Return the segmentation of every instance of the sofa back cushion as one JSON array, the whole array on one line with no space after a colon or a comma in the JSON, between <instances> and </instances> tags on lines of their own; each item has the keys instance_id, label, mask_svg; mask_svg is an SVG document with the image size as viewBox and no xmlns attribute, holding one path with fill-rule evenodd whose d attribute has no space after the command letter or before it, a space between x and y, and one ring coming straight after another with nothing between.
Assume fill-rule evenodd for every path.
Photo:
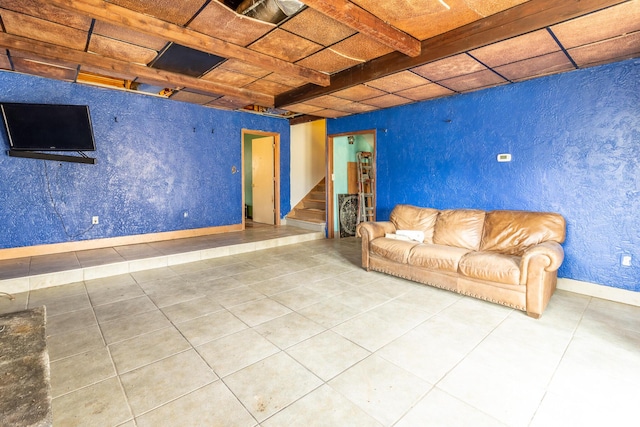
<instances>
[{"instance_id":1,"label":"sofa back cushion","mask_svg":"<svg viewBox=\"0 0 640 427\"><path fill-rule=\"evenodd\" d=\"M565 220L561 215L554 213L500 210L487 213L485 221L484 233L482 240L481 250L498 252L504 254L521 256L525 250L542 242L551 240L560 243L564 242L566 229Z\"/></svg>"},{"instance_id":2,"label":"sofa back cushion","mask_svg":"<svg viewBox=\"0 0 640 427\"><path fill-rule=\"evenodd\" d=\"M462 209L457 209L453 210L444 210L440 212L434 227L433 244L453 246L473 250L479 249L483 233L483 226L485 218L485 212L480 210Z\"/></svg>"},{"instance_id":3,"label":"sofa back cushion","mask_svg":"<svg viewBox=\"0 0 640 427\"><path fill-rule=\"evenodd\" d=\"M416 230L424 232L424 243L433 243L434 225L439 213L438 209L422 208L414 206L401 204L395 206L390 215L390 220L398 230Z\"/></svg>"}]
</instances>

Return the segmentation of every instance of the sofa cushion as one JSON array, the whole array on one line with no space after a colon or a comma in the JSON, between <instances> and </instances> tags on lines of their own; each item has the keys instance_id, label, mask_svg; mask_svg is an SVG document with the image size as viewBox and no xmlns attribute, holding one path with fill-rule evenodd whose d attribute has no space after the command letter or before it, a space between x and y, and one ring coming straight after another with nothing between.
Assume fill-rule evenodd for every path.
<instances>
[{"instance_id":1,"label":"sofa cushion","mask_svg":"<svg viewBox=\"0 0 640 427\"><path fill-rule=\"evenodd\" d=\"M397 230L418 230L424 232L424 243L433 243L434 225L438 216L439 210L428 208L422 208L409 205L396 205L390 215L390 220L395 226Z\"/></svg>"},{"instance_id":2,"label":"sofa cushion","mask_svg":"<svg viewBox=\"0 0 640 427\"><path fill-rule=\"evenodd\" d=\"M452 246L474 250L479 249L483 231L483 227L485 216L485 212L480 210L459 209L455 210L444 210L439 213L434 229L433 243L439 245Z\"/></svg>"},{"instance_id":3,"label":"sofa cushion","mask_svg":"<svg viewBox=\"0 0 640 427\"><path fill-rule=\"evenodd\" d=\"M463 256L458 265L458 272L466 277L495 282L514 285L518 285L520 277L520 257L492 252L486 252L480 251L478 252L470 252Z\"/></svg>"},{"instance_id":4,"label":"sofa cushion","mask_svg":"<svg viewBox=\"0 0 640 427\"><path fill-rule=\"evenodd\" d=\"M408 263L413 266L428 268L428 269L457 272L458 268L458 261L470 250L451 246L436 245L434 244L421 244L412 248L408 259Z\"/></svg>"},{"instance_id":5,"label":"sofa cushion","mask_svg":"<svg viewBox=\"0 0 640 427\"><path fill-rule=\"evenodd\" d=\"M565 219L560 215L555 213L512 211L503 210L486 213L484 233L480 250L487 251L493 251L505 254L521 256L525 250L542 242L552 240L562 244L565 238Z\"/></svg>"},{"instance_id":6,"label":"sofa cushion","mask_svg":"<svg viewBox=\"0 0 640 427\"><path fill-rule=\"evenodd\" d=\"M419 244L417 241L407 241L389 238L377 238L370 242L370 252L377 255L399 263L406 263L410 252L413 247Z\"/></svg>"}]
</instances>

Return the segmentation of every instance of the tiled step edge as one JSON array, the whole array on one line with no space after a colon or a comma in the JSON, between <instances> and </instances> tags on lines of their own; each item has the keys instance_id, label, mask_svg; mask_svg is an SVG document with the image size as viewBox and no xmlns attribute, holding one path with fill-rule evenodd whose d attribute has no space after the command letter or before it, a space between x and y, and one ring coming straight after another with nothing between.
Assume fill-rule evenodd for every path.
<instances>
[{"instance_id":1,"label":"tiled step edge","mask_svg":"<svg viewBox=\"0 0 640 427\"><path fill-rule=\"evenodd\" d=\"M322 232L315 232L266 240L219 247L142 259L121 262L31 276L10 279L0 280L0 292L15 294L28 291L89 280L182 264L220 257L239 254L326 238Z\"/></svg>"}]
</instances>

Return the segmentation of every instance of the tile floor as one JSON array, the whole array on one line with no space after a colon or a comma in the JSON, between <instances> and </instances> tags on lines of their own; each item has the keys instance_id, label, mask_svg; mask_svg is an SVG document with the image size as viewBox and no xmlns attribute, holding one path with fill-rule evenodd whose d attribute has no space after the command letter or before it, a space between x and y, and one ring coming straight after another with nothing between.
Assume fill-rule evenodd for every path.
<instances>
[{"instance_id":1,"label":"tile floor","mask_svg":"<svg viewBox=\"0 0 640 427\"><path fill-rule=\"evenodd\" d=\"M55 426L479 426L629 426L638 424L637 398L640 387L640 308L557 290L541 319L535 321L519 311L361 269L359 240L320 240L21 293L13 302L0 296L0 313L46 304L48 315L47 333L50 359L54 420Z\"/></svg>"},{"instance_id":2,"label":"tile floor","mask_svg":"<svg viewBox=\"0 0 640 427\"><path fill-rule=\"evenodd\" d=\"M322 237L322 233L314 232L297 227L260 224L247 220L245 230L241 231L162 241L127 245L5 260L0 260L0 291L14 293L90 279L195 261L230 254L229 248L234 248L234 253L245 252L280 245L300 242Z\"/></svg>"}]
</instances>

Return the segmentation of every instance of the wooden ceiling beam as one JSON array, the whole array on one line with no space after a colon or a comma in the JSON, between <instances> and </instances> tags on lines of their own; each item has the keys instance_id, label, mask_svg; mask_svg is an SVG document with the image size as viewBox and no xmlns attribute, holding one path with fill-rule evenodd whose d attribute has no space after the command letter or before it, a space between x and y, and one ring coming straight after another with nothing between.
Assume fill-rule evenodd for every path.
<instances>
[{"instance_id":1,"label":"wooden ceiling beam","mask_svg":"<svg viewBox=\"0 0 640 427\"><path fill-rule=\"evenodd\" d=\"M332 75L331 87L321 88L311 85L306 85L276 96L276 108L303 102L316 97L325 95L424 64L527 33L618 4L623 3L630 0L530 0L517 6L423 41L421 54L416 57L411 57L395 52Z\"/></svg>"},{"instance_id":2,"label":"wooden ceiling beam","mask_svg":"<svg viewBox=\"0 0 640 427\"><path fill-rule=\"evenodd\" d=\"M270 95L208 81L176 73L150 68L146 66L108 58L95 54L89 53L6 33L0 33L0 47L34 55L46 59L64 61L92 67L103 71L107 74L112 73L135 76L141 79L163 84L170 88L185 87L216 96L225 95L246 100L250 103L255 103L265 106L274 106L274 97Z\"/></svg>"},{"instance_id":3,"label":"wooden ceiling beam","mask_svg":"<svg viewBox=\"0 0 640 427\"><path fill-rule=\"evenodd\" d=\"M415 57L421 54L421 44L419 40L394 27L366 10L357 5L346 0L303 0L306 5L367 36L395 50L403 53L411 57Z\"/></svg>"},{"instance_id":4,"label":"wooden ceiling beam","mask_svg":"<svg viewBox=\"0 0 640 427\"><path fill-rule=\"evenodd\" d=\"M69 11L160 38L177 43L184 46L223 57L236 59L281 74L298 77L316 85L325 86L330 85L330 78L328 74L297 65L253 50L170 23L102 0L49 0L49 3Z\"/></svg>"}]
</instances>

